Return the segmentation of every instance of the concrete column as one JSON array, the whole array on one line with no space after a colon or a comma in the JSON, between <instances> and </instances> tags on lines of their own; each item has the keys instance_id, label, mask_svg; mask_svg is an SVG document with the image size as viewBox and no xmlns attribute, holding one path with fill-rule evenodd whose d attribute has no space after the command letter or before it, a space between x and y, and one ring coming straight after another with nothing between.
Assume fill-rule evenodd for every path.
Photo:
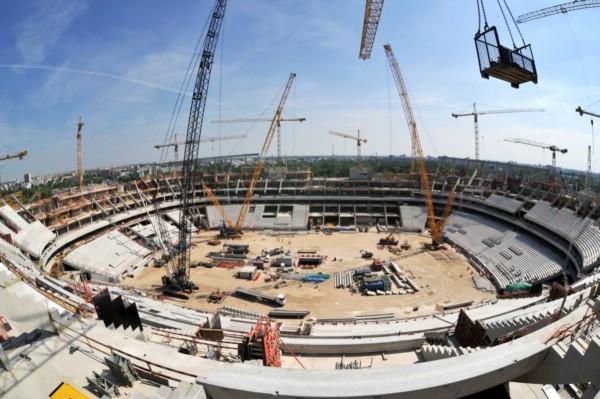
<instances>
[{"instance_id":1,"label":"concrete column","mask_svg":"<svg viewBox=\"0 0 600 399\"><path fill-rule=\"evenodd\" d=\"M1 345L0 348L0 368L4 369L6 371L10 371L10 367L9 360L2 347Z\"/></svg>"}]
</instances>

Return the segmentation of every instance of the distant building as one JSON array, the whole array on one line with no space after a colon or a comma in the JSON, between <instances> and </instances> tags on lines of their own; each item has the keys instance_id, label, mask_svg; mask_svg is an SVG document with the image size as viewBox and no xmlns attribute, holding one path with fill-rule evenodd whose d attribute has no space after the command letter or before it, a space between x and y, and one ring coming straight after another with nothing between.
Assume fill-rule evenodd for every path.
<instances>
[{"instance_id":1,"label":"distant building","mask_svg":"<svg viewBox=\"0 0 600 399\"><path fill-rule=\"evenodd\" d=\"M31 188L32 184L32 180L31 175L30 173L25 173L24 175L23 184L24 188L28 189Z\"/></svg>"}]
</instances>

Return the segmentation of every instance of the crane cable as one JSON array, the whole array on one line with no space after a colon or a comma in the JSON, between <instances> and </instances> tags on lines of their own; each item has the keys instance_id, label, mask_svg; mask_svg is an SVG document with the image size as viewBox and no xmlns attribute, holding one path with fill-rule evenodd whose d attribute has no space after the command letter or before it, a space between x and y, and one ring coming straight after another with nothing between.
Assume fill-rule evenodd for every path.
<instances>
[{"instance_id":1,"label":"crane cable","mask_svg":"<svg viewBox=\"0 0 600 399\"><path fill-rule=\"evenodd\" d=\"M516 28L522 41L524 47L525 46L526 46L525 40L515 19L510 8L507 3L506 0L503 0L504 4L510 15L514 25ZM512 39L512 34L511 37Z\"/></svg>"},{"instance_id":2,"label":"crane cable","mask_svg":"<svg viewBox=\"0 0 600 399\"><path fill-rule=\"evenodd\" d=\"M507 19L503 8L500 2L500 0L497 0L497 2L504 20L508 31L514 48L516 49L516 45L514 40L513 35L511 30Z\"/></svg>"},{"instance_id":3,"label":"crane cable","mask_svg":"<svg viewBox=\"0 0 600 399\"><path fill-rule=\"evenodd\" d=\"M172 110L164 141L165 145L172 143L175 129L181 110L185 96L185 93L191 82L193 75L192 71L194 71L201 57L199 50L202 43L212 15L210 13L207 17L191 56L183 79L180 86L176 101ZM166 161L169 147L165 146L161 150L160 161L161 163Z\"/></svg>"},{"instance_id":4,"label":"crane cable","mask_svg":"<svg viewBox=\"0 0 600 399\"><path fill-rule=\"evenodd\" d=\"M487 30L488 26L487 17L484 5L483 0L476 0L477 7L478 13L478 30L477 34L481 32L481 15L483 14L485 25L484 23L483 30Z\"/></svg>"}]
</instances>

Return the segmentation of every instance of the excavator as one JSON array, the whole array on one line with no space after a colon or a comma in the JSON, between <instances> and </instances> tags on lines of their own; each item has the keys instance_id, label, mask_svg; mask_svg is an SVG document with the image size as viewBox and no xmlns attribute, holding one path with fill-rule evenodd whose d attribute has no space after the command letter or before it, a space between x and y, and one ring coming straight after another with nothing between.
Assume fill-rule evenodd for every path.
<instances>
[{"instance_id":1,"label":"excavator","mask_svg":"<svg viewBox=\"0 0 600 399\"><path fill-rule=\"evenodd\" d=\"M443 238L442 234L447 220L451 212L455 194L453 185L449 185L450 188L445 206L442 212L442 216L438 219L435 214L435 210L433 202L431 185L427 171L425 159L417 129L416 121L406 86L397 61L393 52L391 45L385 43L384 48L403 108L405 116L411 137L412 147L413 153L416 155L421 185L421 190L423 194L427 208L429 229L430 229L432 241L428 247L433 250L440 249Z\"/></svg>"}]
</instances>

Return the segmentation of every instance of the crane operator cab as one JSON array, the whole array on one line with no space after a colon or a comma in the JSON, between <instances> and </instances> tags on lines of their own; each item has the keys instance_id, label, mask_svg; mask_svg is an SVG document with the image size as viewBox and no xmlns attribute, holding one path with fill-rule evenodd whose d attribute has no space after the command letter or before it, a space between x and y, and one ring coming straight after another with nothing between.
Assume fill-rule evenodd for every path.
<instances>
[{"instance_id":1,"label":"crane operator cab","mask_svg":"<svg viewBox=\"0 0 600 399\"><path fill-rule=\"evenodd\" d=\"M503 16L513 44L513 49L501 45L497 29L495 26L488 26L483 0L477 0L479 17L480 23L482 10L485 22L483 28L479 27L477 32L474 37L477 53L480 72L482 77L486 79L492 77L509 82L513 88L519 88L520 84L531 82L537 84L538 80L536 68L530 44L526 44L516 23L513 17L513 22L522 40L523 45L518 47L515 43L506 15L509 14L512 18L512 13L506 5L507 13L500 5L500 10Z\"/></svg>"}]
</instances>

